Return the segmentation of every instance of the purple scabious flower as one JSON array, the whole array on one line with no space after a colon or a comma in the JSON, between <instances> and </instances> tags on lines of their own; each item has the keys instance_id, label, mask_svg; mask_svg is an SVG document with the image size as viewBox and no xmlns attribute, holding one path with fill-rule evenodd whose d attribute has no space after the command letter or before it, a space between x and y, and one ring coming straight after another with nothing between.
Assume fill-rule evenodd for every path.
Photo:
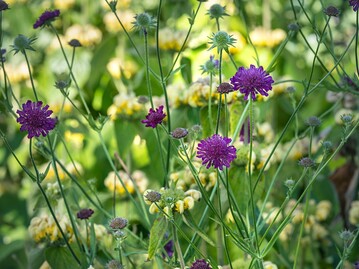
<instances>
[{"instance_id":1,"label":"purple scabious flower","mask_svg":"<svg viewBox=\"0 0 359 269\"><path fill-rule=\"evenodd\" d=\"M60 11L56 9L57 10L50 11L52 10L48 10L42 13L33 26L34 29L41 27L45 25L47 25L51 22L57 17L60 15Z\"/></svg>"},{"instance_id":2,"label":"purple scabious flower","mask_svg":"<svg viewBox=\"0 0 359 269\"><path fill-rule=\"evenodd\" d=\"M41 135L45 137L50 131L54 129L56 124L57 120L56 118L49 118L53 111L48 109L50 106L46 105L42 108L42 101L34 102L28 100L26 103L22 104L22 110L17 110L18 115L17 122L21 124L20 131L27 131L29 139L35 136L38 137Z\"/></svg>"},{"instance_id":3,"label":"purple scabious flower","mask_svg":"<svg viewBox=\"0 0 359 269\"><path fill-rule=\"evenodd\" d=\"M173 258L172 257L174 253L174 244L173 240L169 240L164 247L164 249L166 252L169 258Z\"/></svg>"},{"instance_id":4,"label":"purple scabious flower","mask_svg":"<svg viewBox=\"0 0 359 269\"><path fill-rule=\"evenodd\" d=\"M146 117L146 119L141 121L146 127L150 127L154 128L159 124L161 124L166 115L167 114L163 113L163 109L164 107L162 105L155 109L151 108L150 108L149 112Z\"/></svg>"},{"instance_id":5,"label":"purple scabious flower","mask_svg":"<svg viewBox=\"0 0 359 269\"><path fill-rule=\"evenodd\" d=\"M353 9L353 11L358 11L359 7L359 0L349 0L349 4Z\"/></svg>"},{"instance_id":6,"label":"purple scabious flower","mask_svg":"<svg viewBox=\"0 0 359 269\"><path fill-rule=\"evenodd\" d=\"M199 259L194 262L190 268L191 269L212 269L212 267L203 259Z\"/></svg>"},{"instance_id":7,"label":"purple scabious flower","mask_svg":"<svg viewBox=\"0 0 359 269\"><path fill-rule=\"evenodd\" d=\"M197 150L197 157L202 159L202 164L206 166L207 170L211 165L218 169L223 170L223 166L230 167L230 163L236 158L236 147L227 145L233 140L229 138L216 134L213 135L213 136L201 141L198 145Z\"/></svg>"},{"instance_id":8,"label":"purple scabious flower","mask_svg":"<svg viewBox=\"0 0 359 269\"><path fill-rule=\"evenodd\" d=\"M78 212L77 213L77 218L84 220L85 219L89 219L91 217L94 212L92 209L82 209Z\"/></svg>"},{"instance_id":9,"label":"purple scabious flower","mask_svg":"<svg viewBox=\"0 0 359 269\"><path fill-rule=\"evenodd\" d=\"M245 69L244 67L240 67L235 74L230 80L235 90L239 90L244 95L244 100L248 100L248 96L251 96L252 100L256 100L256 94L260 94L264 96L268 96L268 91L272 89L272 84L274 81L270 75L264 70L262 66L258 67L258 68L251 64L249 69Z\"/></svg>"},{"instance_id":10,"label":"purple scabious flower","mask_svg":"<svg viewBox=\"0 0 359 269\"><path fill-rule=\"evenodd\" d=\"M8 4L4 1L0 0L0 11L3 11L9 9L9 8Z\"/></svg>"}]
</instances>

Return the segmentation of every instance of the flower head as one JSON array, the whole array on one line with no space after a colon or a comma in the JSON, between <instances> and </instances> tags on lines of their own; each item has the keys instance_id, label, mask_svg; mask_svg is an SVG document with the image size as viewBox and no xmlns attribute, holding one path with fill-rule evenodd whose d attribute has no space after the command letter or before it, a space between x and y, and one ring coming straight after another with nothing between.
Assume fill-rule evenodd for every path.
<instances>
[{"instance_id":1,"label":"flower head","mask_svg":"<svg viewBox=\"0 0 359 269\"><path fill-rule=\"evenodd\" d=\"M225 82L222 82L217 88L218 93L225 94L229 93L234 91L234 90L233 86L229 83Z\"/></svg>"},{"instance_id":2,"label":"flower head","mask_svg":"<svg viewBox=\"0 0 359 269\"><path fill-rule=\"evenodd\" d=\"M171 132L171 136L176 139L180 139L186 137L188 134L188 130L184 128L180 128L180 127L175 129Z\"/></svg>"},{"instance_id":3,"label":"flower head","mask_svg":"<svg viewBox=\"0 0 359 269\"><path fill-rule=\"evenodd\" d=\"M117 218L112 219L110 222L109 226L114 230L123 229L127 226L128 222L128 220L124 218L120 217L115 217Z\"/></svg>"},{"instance_id":4,"label":"flower head","mask_svg":"<svg viewBox=\"0 0 359 269\"><path fill-rule=\"evenodd\" d=\"M34 47L33 49L32 46L32 45L36 39L35 37L31 37L29 38L21 34L19 34L14 40L13 45L11 45L12 49L12 51L15 51L14 55L15 54L19 52L19 51L24 54L25 52L25 50L30 50L35 51Z\"/></svg>"},{"instance_id":5,"label":"flower head","mask_svg":"<svg viewBox=\"0 0 359 269\"><path fill-rule=\"evenodd\" d=\"M218 72L219 64L219 60L215 60L213 55L211 55L209 60L204 63L204 64L200 66L200 69L203 71L202 74L205 73L211 74L214 75Z\"/></svg>"},{"instance_id":6,"label":"flower head","mask_svg":"<svg viewBox=\"0 0 359 269\"><path fill-rule=\"evenodd\" d=\"M353 11L358 11L359 7L359 0L349 0L349 4L353 9Z\"/></svg>"},{"instance_id":7,"label":"flower head","mask_svg":"<svg viewBox=\"0 0 359 269\"><path fill-rule=\"evenodd\" d=\"M305 157L301 159L300 160L298 163L301 167L302 166L306 168L309 168L315 166L315 162L310 158L309 157Z\"/></svg>"},{"instance_id":8,"label":"flower head","mask_svg":"<svg viewBox=\"0 0 359 269\"><path fill-rule=\"evenodd\" d=\"M212 267L203 259L199 259L194 262L190 268L191 269L211 269Z\"/></svg>"},{"instance_id":9,"label":"flower head","mask_svg":"<svg viewBox=\"0 0 359 269\"><path fill-rule=\"evenodd\" d=\"M8 4L4 1L0 0L0 11L3 11L9 9L9 8Z\"/></svg>"},{"instance_id":10,"label":"flower head","mask_svg":"<svg viewBox=\"0 0 359 269\"><path fill-rule=\"evenodd\" d=\"M124 268L120 262L116 260L113 260L109 261L106 265L106 269L122 269Z\"/></svg>"},{"instance_id":11,"label":"flower head","mask_svg":"<svg viewBox=\"0 0 359 269\"><path fill-rule=\"evenodd\" d=\"M214 166L214 168L219 168L221 171L223 168L223 166L230 167L230 163L236 158L236 147L227 145L232 141L230 138L220 136L219 134L214 134L213 136L201 141L198 145L197 150L197 157L202 159L202 164L206 166L207 170L210 166Z\"/></svg>"},{"instance_id":12,"label":"flower head","mask_svg":"<svg viewBox=\"0 0 359 269\"><path fill-rule=\"evenodd\" d=\"M80 47L82 46L81 42L77 39L71 39L68 43L71 47L76 48L76 47Z\"/></svg>"},{"instance_id":13,"label":"flower head","mask_svg":"<svg viewBox=\"0 0 359 269\"><path fill-rule=\"evenodd\" d=\"M265 71L262 66L258 68L251 64L249 69L245 69L244 67L240 67L234 76L230 79L231 83L234 87L235 90L239 90L244 95L244 100L248 100L248 96L251 96L252 100L256 100L256 94L260 94L264 96L268 96L268 91L272 89L272 84L274 81L270 75Z\"/></svg>"},{"instance_id":14,"label":"flower head","mask_svg":"<svg viewBox=\"0 0 359 269\"><path fill-rule=\"evenodd\" d=\"M57 10L50 11L52 10L48 10L42 13L33 26L34 29L44 26L49 25L52 21L56 20L54 19L60 15L60 11L56 9Z\"/></svg>"},{"instance_id":15,"label":"flower head","mask_svg":"<svg viewBox=\"0 0 359 269\"><path fill-rule=\"evenodd\" d=\"M91 209L81 209L77 214L77 218L84 220L85 219L89 219L92 215L95 212Z\"/></svg>"},{"instance_id":16,"label":"flower head","mask_svg":"<svg viewBox=\"0 0 359 269\"><path fill-rule=\"evenodd\" d=\"M340 13L340 10L333 6L329 6L323 10L326 15L331 16L338 17Z\"/></svg>"},{"instance_id":17,"label":"flower head","mask_svg":"<svg viewBox=\"0 0 359 269\"><path fill-rule=\"evenodd\" d=\"M315 127L320 125L321 124L321 120L317 117L316 116L312 116L308 118L307 121L307 125L312 126L310 127Z\"/></svg>"},{"instance_id":18,"label":"flower head","mask_svg":"<svg viewBox=\"0 0 359 269\"><path fill-rule=\"evenodd\" d=\"M220 4L213 4L208 11L208 13L206 14L210 15L211 20L212 19L216 19L223 18L223 16L228 16L228 15L225 10L225 6L221 6Z\"/></svg>"},{"instance_id":19,"label":"flower head","mask_svg":"<svg viewBox=\"0 0 359 269\"><path fill-rule=\"evenodd\" d=\"M35 136L38 137L41 135L45 137L49 132L54 129L56 124L57 120L56 118L50 118L51 113L52 115L52 110L48 110L49 106L48 105L42 106L42 101L34 102L29 100L22 105L22 110L17 110L18 115L17 122L21 124L20 130L29 132L27 138L31 138Z\"/></svg>"},{"instance_id":20,"label":"flower head","mask_svg":"<svg viewBox=\"0 0 359 269\"><path fill-rule=\"evenodd\" d=\"M218 31L218 32L214 34L213 32L212 37L210 37L211 42L210 40L209 44L212 44L210 48L208 49L210 50L216 47L217 47L218 52L223 49L224 51L229 52L229 46L233 46L234 42L235 44L236 39L231 36L233 35L230 35L224 31Z\"/></svg>"},{"instance_id":21,"label":"flower head","mask_svg":"<svg viewBox=\"0 0 359 269\"><path fill-rule=\"evenodd\" d=\"M133 22L135 28L136 28L139 30L141 30L146 34L149 29L154 27L156 26L156 22L153 18L152 16L151 16L147 13L140 13L142 14L137 14L135 17L135 22Z\"/></svg>"},{"instance_id":22,"label":"flower head","mask_svg":"<svg viewBox=\"0 0 359 269\"><path fill-rule=\"evenodd\" d=\"M6 52L6 49L1 49L0 52L0 60L1 62L5 62L6 60L5 56Z\"/></svg>"},{"instance_id":23,"label":"flower head","mask_svg":"<svg viewBox=\"0 0 359 269\"><path fill-rule=\"evenodd\" d=\"M166 252L169 258L173 258L172 257L174 253L174 244L173 240L169 240L164 247L164 249Z\"/></svg>"},{"instance_id":24,"label":"flower head","mask_svg":"<svg viewBox=\"0 0 359 269\"><path fill-rule=\"evenodd\" d=\"M162 105L155 109L151 108L150 109L148 115L147 114L146 119L141 121L146 127L150 127L154 128L159 124L161 124L166 115L163 111L163 107L164 108Z\"/></svg>"}]
</instances>

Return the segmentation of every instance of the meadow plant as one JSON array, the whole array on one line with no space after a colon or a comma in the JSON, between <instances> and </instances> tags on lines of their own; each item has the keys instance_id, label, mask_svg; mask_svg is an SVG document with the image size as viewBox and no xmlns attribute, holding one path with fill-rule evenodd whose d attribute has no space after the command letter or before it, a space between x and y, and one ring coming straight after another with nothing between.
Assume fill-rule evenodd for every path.
<instances>
[{"instance_id":1,"label":"meadow plant","mask_svg":"<svg viewBox=\"0 0 359 269\"><path fill-rule=\"evenodd\" d=\"M215 268L295 268L358 268L359 202L358 182L359 68L359 1L349 0L334 4L329 1L251 1L94 1L86 4L81 1L0 1L0 132L1 136L0 201L2 205L0 268L77 268L85 269L156 268L206 269Z\"/></svg>"}]
</instances>

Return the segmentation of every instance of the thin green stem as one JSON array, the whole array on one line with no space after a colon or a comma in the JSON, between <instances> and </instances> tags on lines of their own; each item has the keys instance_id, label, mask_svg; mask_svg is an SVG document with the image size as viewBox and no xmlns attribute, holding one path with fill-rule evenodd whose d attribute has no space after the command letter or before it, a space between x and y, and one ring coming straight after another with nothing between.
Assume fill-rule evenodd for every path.
<instances>
[{"instance_id":1,"label":"thin green stem","mask_svg":"<svg viewBox=\"0 0 359 269\"><path fill-rule=\"evenodd\" d=\"M213 76L211 72L210 74L209 91L208 108L208 118L210 129L210 133L214 132L213 131L213 127L212 112L212 92Z\"/></svg>"},{"instance_id":2,"label":"thin green stem","mask_svg":"<svg viewBox=\"0 0 359 269\"><path fill-rule=\"evenodd\" d=\"M254 197L254 192L252 186L252 164L253 144L253 138L254 118L254 114L253 101L250 97L249 100L249 117L250 123L249 132L250 136L249 143L249 149L248 178L249 182L248 187L249 185L250 202L249 200L252 217L253 223L256 223L255 206ZM257 225L254 225L254 245L256 249L258 254L260 253L258 242L259 242L258 237Z\"/></svg>"},{"instance_id":3,"label":"thin green stem","mask_svg":"<svg viewBox=\"0 0 359 269\"><path fill-rule=\"evenodd\" d=\"M50 26L50 27L55 34L57 38L59 45L69 70L70 74L71 77L74 82L75 86L78 91L80 98L85 109L88 115L90 116L91 114L90 110L85 100L81 90L73 73L71 64L70 63L67 57L64 49L60 38L57 31L51 23Z\"/></svg>"},{"instance_id":4,"label":"thin green stem","mask_svg":"<svg viewBox=\"0 0 359 269\"><path fill-rule=\"evenodd\" d=\"M39 101L36 90L34 83L32 74L30 65L29 60L27 55L26 50L21 51L23 52L26 62L29 74L31 84L32 88L36 101Z\"/></svg>"},{"instance_id":5,"label":"thin green stem","mask_svg":"<svg viewBox=\"0 0 359 269\"><path fill-rule=\"evenodd\" d=\"M184 50L185 47L189 38L191 31L200 8L203 2L199 1L197 8L193 15L193 17L189 20L191 20L189 29L186 36L178 53L167 75L164 80L167 81L167 80L171 75L174 68L180 56Z\"/></svg>"},{"instance_id":6,"label":"thin green stem","mask_svg":"<svg viewBox=\"0 0 359 269\"><path fill-rule=\"evenodd\" d=\"M218 134L219 130L220 121L220 117L222 104L222 98L223 94L221 92L219 97L218 104L217 118L216 127L216 132L214 133ZM220 49L219 52L219 84L223 83L222 82L222 49Z\"/></svg>"},{"instance_id":7,"label":"thin green stem","mask_svg":"<svg viewBox=\"0 0 359 269\"><path fill-rule=\"evenodd\" d=\"M165 99L166 110L167 114L167 127L168 133L170 133L172 128L171 123L170 107L169 102L168 94L163 71L160 54L159 37L159 24L162 5L162 0L160 0L158 7L157 15L156 36L156 52L157 58L160 74L160 81L163 91ZM167 146L167 155L166 162L164 179L164 183L163 185L167 186L168 184L167 179L170 167L171 145L170 137L168 137Z\"/></svg>"},{"instance_id":8,"label":"thin green stem","mask_svg":"<svg viewBox=\"0 0 359 269\"><path fill-rule=\"evenodd\" d=\"M185 267L185 264L181 248L177 233L177 230L175 225L172 225L172 229L173 239L177 255L178 256L181 268L182 269L186 268Z\"/></svg>"},{"instance_id":9,"label":"thin green stem","mask_svg":"<svg viewBox=\"0 0 359 269\"><path fill-rule=\"evenodd\" d=\"M76 255L71 246L69 243L68 239L61 226L60 225L54 212L50 202L42 186L41 185L41 181L40 174L35 163L32 152L32 139L30 139L29 148L29 153L32 164L36 173L36 182L44 199L55 222L57 227L59 230L65 242L65 243L69 250L71 254L78 264L81 265L81 263L79 259Z\"/></svg>"}]
</instances>

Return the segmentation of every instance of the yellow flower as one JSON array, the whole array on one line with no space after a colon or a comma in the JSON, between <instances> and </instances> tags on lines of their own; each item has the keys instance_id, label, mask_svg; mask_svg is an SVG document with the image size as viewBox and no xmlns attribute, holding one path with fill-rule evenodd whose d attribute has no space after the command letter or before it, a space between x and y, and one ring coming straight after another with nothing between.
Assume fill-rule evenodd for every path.
<instances>
[{"instance_id":1,"label":"yellow flower","mask_svg":"<svg viewBox=\"0 0 359 269\"><path fill-rule=\"evenodd\" d=\"M195 202L193 197L189 196L190 197L185 197L184 200L184 208L187 209L191 210L194 206L194 202Z\"/></svg>"},{"instance_id":2,"label":"yellow flower","mask_svg":"<svg viewBox=\"0 0 359 269\"><path fill-rule=\"evenodd\" d=\"M195 201L199 201L202 197L201 192L200 192L196 190L190 189L191 190L187 190L185 193L185 196L189 196L193 198Z\"/></svg>"},{"instance_id":3,"label":"yellow flower","mask_svg":"<svg viewBox=\"0 0 359 269\"><path fill-rule=\"evenodd\" d=\"M164 50L171 50L178 51L180 50L186 35L186 32L172 29L166 27L166 28L161 29L159 32L160 39L159 40L159 47Z\"/></svg>"},{"instance_id":4,"label":"yellow flower","mask_svg":"<svg viewBox=\"0 0 359 269\"><path fill-rule=\"evenodd\" d=\"M331 202L326 200L323 200L319 202L316 207L316 211L315 214L316 220L320 221L324 221L327 219L330 214L332 207Z\"/></svg>"},{"instance_id":5,"label":"yellow flower","mask_svg":"<svg viewBox=\"0 0 359 269\"><path fill-rule=\"evenodd\" d=\"M135 188L132 180L133 179L136 183L139 190L142 194L144 192L148 184L148 180L144 173L135 173L135 172L131 175L132 179L124 172L125 171L118 171L118 173L123 183L123 185L116 175L114 171L111 171L108 175L104 181L104 185L108 188L108 190L112 192L115 190L117 194L123 195L126 193L126 189L131 194L135 192Z\"/></svg>"},{"instance_id":6,"label":"yellow flower","mask_svg":"<svg viewBox=\"0 0 359 269\"><path fill-rule=\"evenodd\" d=\"M75 24L71 26L66 30L65 36L67 40L76 39L84 46L92 46L98 44L102 39L102 33L99 29L94 26L90 24L83 25L77 24Z\"/></svg>"},{"instance_id":7,"label":"yellow flower","mask_svg":"<svg viewBox=\"0 0 359 269\"><path fill-rule=\"evenodd\" d=\"M358 200L351 202L351 206L349 212L349 222L354 225L358 225L359 223L359 200Z\"/></svg>"},{"instance_id":8,"label":"yellow flower","mask_svg":"<svg viewBox=\"0 0 359 269\"><path fill-rule=\"evenodd\" d=\"M175 204L175 210L181 214L183 213L185 208L184 203L184 201L180 200L178 200Z\"/></svg>"},{"instance_id":9,"label":"yellow flower","mask_svg":"<svg viewBox=\"0 0 359 269\"><path fill-rule=\"evenodd\" d=\"M153 202L150 206L149 211L151 214L154 214L159 212L159 210L158 206L154 203Z\"/></svg>"},{"instance_id":10,"label":"yellow flower","mask_svg":"<svg viewBox=\"0 0 359 269\"><path fill-rule=\"evenodd\" d=\"M107 31L111 33L116 33L120 31L123 31L123 29L113 12L107 12L104 16L103 20ZM123 11L116 11L117 14L120 19L126 30L126 31L130 31L133 26L132 22L134 19L135 14L131 11L129 10L125 10Z\"/></svg>"},{"instance_id":11,"label":"yellow flower","mask_svg":"<svg viewBox=\"0 0 359 269\"><path fill-rule=\"evenodd\" d=\"M254 46L258 46L267 47L271 48L276 46L283 41L286 37L286 32L281 29L268 30L261 27L257 27L259 28L256 28L249 34L252 42Z\"/></svg>"},{"instance_id":12,"label":"yellow flower","mask_svg":"<svg viewBox=\"0 0 359 269\"><path fill-rule=\"evenodd\" d=\"M269 261L265 261L263 264L264 269L278 269L277 265Z\"/></svg>"}]
</instances>

